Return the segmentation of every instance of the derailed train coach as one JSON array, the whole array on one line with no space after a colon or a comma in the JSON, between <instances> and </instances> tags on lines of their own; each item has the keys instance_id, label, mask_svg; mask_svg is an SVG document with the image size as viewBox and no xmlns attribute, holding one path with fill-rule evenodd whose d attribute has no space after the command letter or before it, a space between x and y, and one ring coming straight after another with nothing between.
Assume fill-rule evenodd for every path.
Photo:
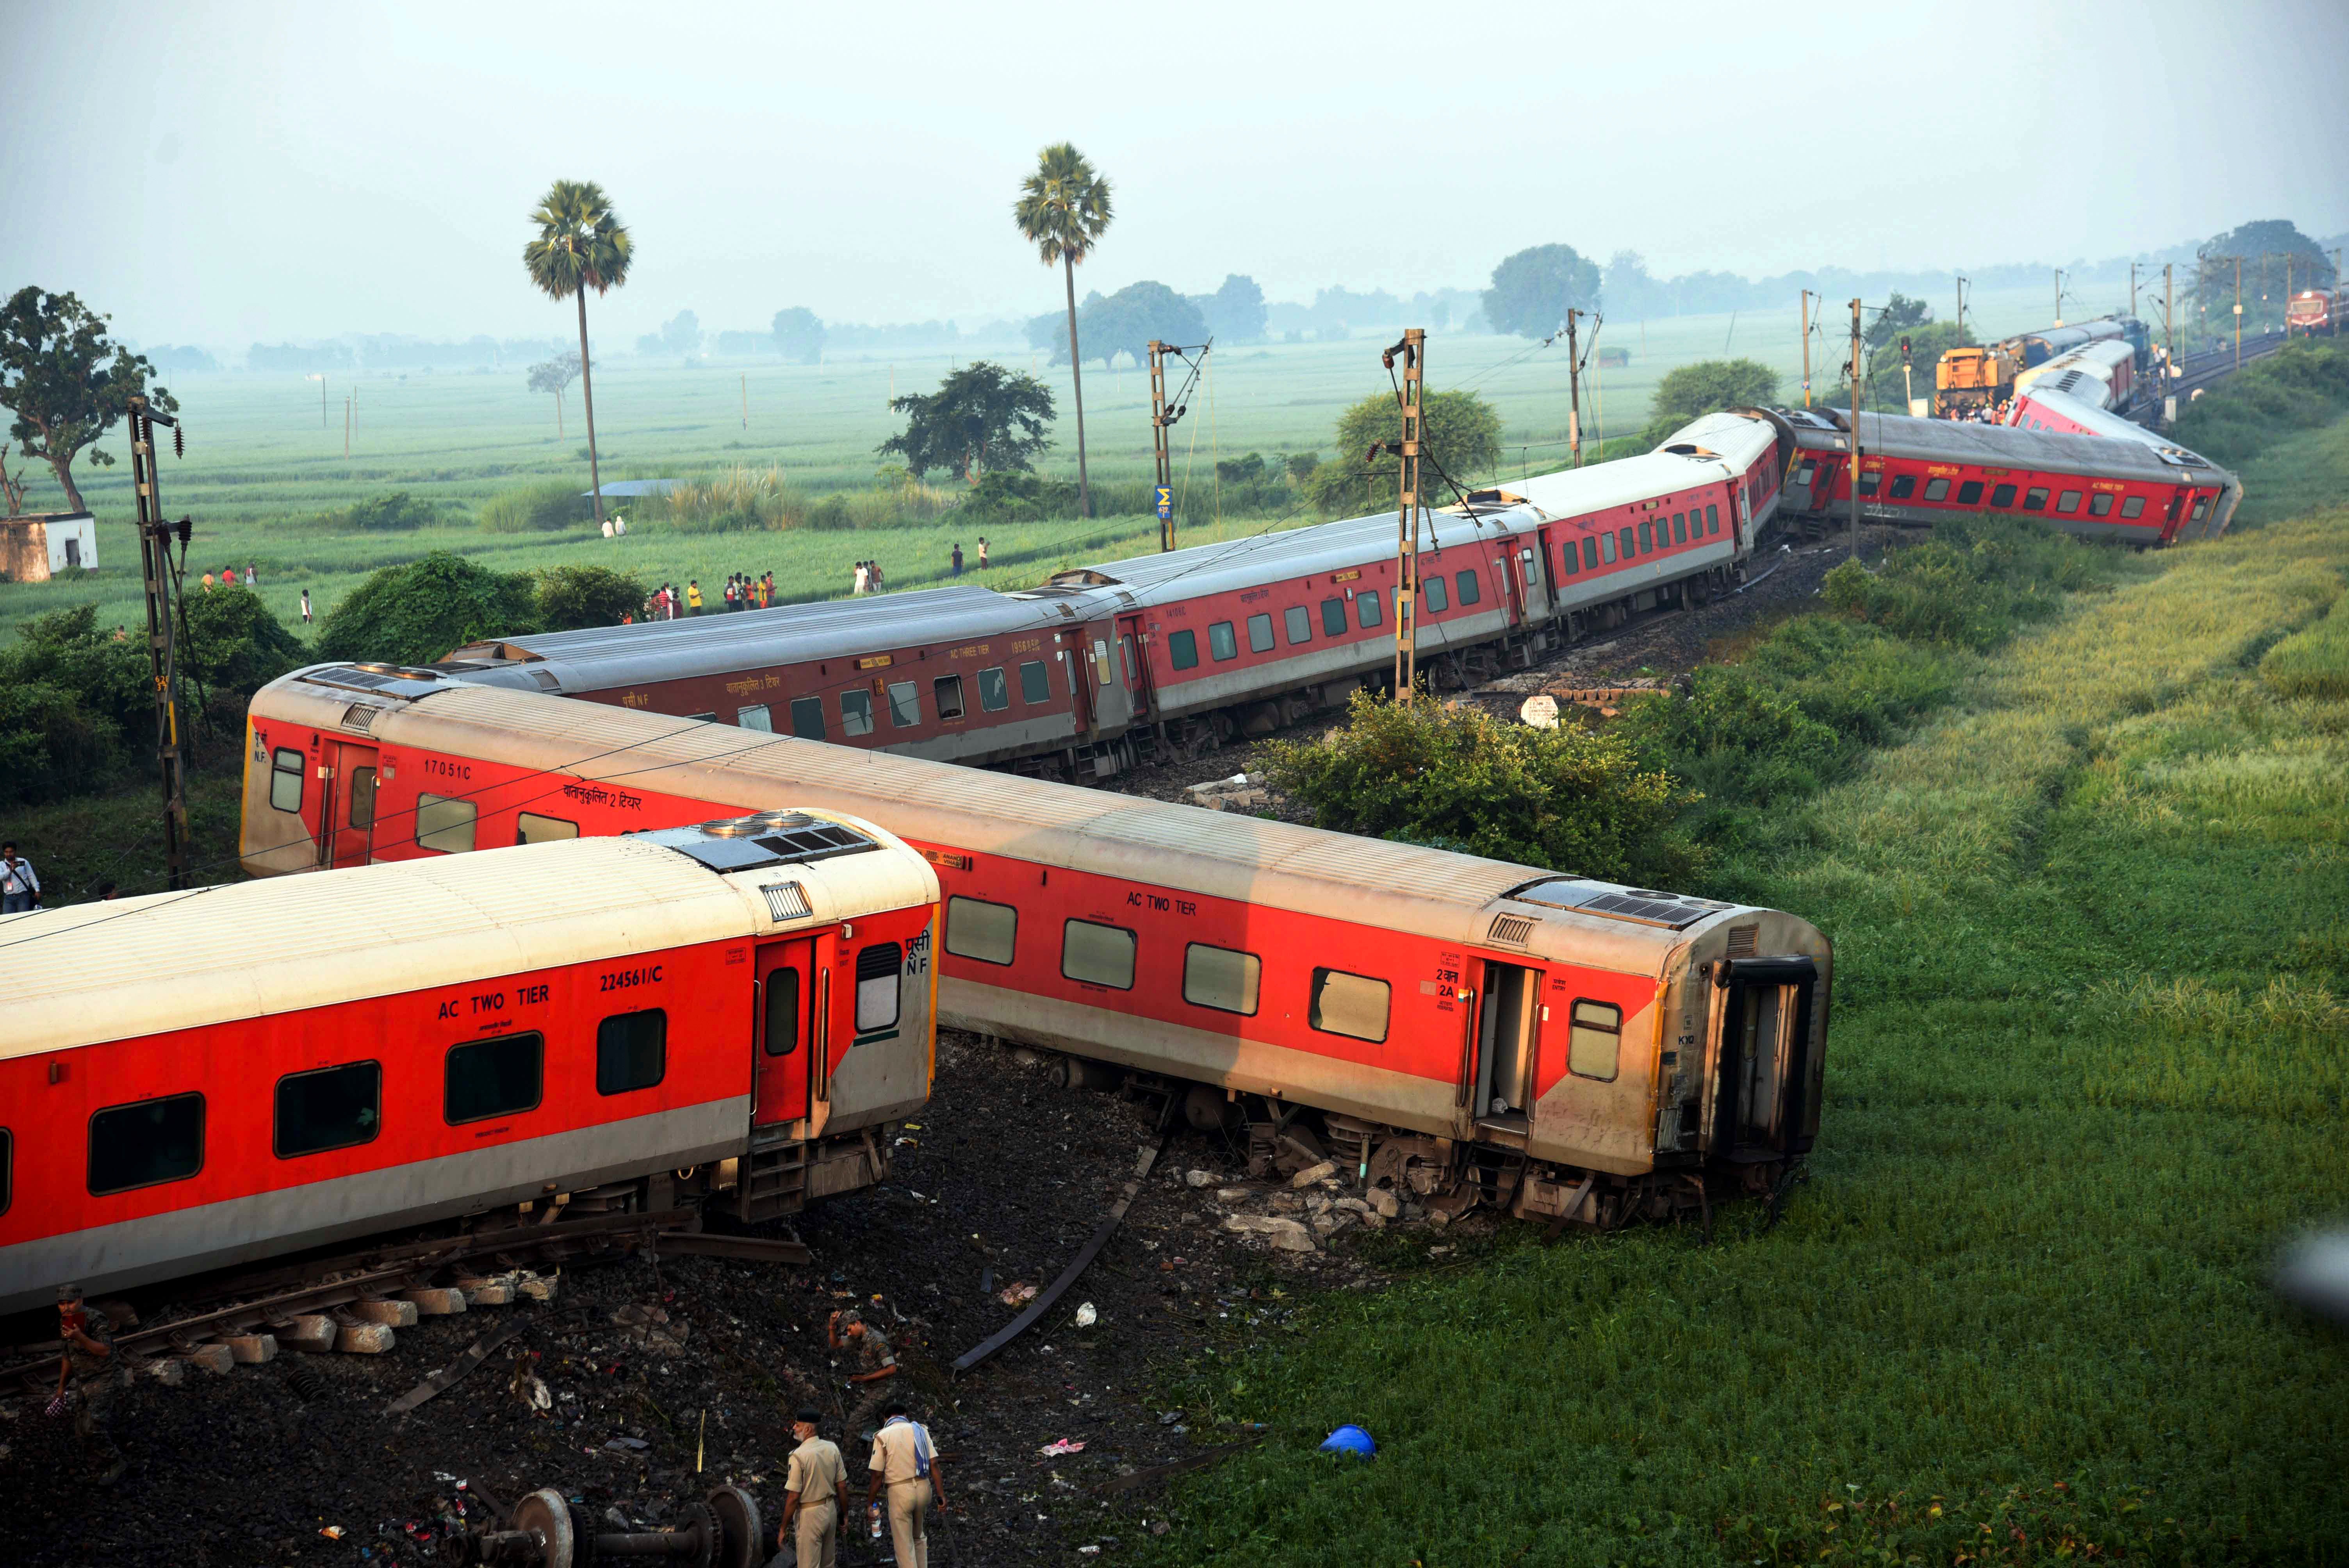
<instances>
[{"instance_id":1,"label":"derailed train coach","mask_svg":"<svg viewBox=\"0 0 2349 1568\"><path fill-rule=\"evenodd\" d=\"M1161 1090L1201 1126L1226 1125L1260 1154L1305 1117L1332 1154L1405 1195L1457 1209L1476 1202L1591 1224L1700 1211L1711 1195L1771 1186L1800 1161L1817 1134L1832 976L1832 948L1813 925L1786 913L987 771L465 682L431 672L323 665L274 681L252 704L243 837L245 868L265 877L338 863L427 859L533 839L636 832L791 803L883 822L935 867L945 900L937 1006L941 1023L1065 1053ZM310 796L276 784L299 776L321 781Z\"/></svg>"}]
</instances>

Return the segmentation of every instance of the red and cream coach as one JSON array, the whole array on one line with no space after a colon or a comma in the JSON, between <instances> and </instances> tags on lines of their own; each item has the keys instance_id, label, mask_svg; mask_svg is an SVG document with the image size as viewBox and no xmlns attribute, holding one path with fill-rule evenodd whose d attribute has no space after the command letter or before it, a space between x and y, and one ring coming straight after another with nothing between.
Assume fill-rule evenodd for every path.
<instances>
[{"instance_id":1,"label":"red and cream coach","mask_svg":"<svg viewBox=\"0 0 2349 1568\"><path fill-rule=\"evenodd\" d=\"M1185 1095L1195 1120L1216 1121L1234 1100L1262 1138L1286 1114L1312 1110L1346 1157L1413 1191L1603 1222L1697 1205L1707 1172L1764 1181L1808 1150L1817 1127L1831 965L1827 942L1798 917L1410 846L450 679L427 671L321 666L273 682L253 702L243 849L256 876L349 861L429 859L519 840L635 831L788 801L887 823L936 867L946 898L938 1002L941 1022L1128 1068Z\"/></svg>"},{"instance_id":2,"label":"red and cream coach","mask_svg":"<svg viewBox=\"0 0 2349 1568\"><path fill-rule=\"evenodd\" d=\"M658 1212L702 1202L757 1220L875 1181L885 1169L888 1126L926 1103L933 1068L935 875L918 854L864 820L823 810L781 809L736 820L465 854L343 855L349 868L0 918L0 1312L36 1305L63 1279L113 1290L374 1232L532 1202ZM337 757L295 778L260 765L267 813L349 783L357 766Z\"/></svg>"}]
</instances>

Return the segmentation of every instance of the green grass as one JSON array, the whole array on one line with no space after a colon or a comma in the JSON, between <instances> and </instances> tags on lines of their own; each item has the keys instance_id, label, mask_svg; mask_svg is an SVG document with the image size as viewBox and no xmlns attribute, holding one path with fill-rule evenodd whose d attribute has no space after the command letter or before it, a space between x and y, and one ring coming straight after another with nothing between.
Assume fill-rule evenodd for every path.
<instances>
[{"instance_id":1,"label":"green grass","mask_svg":"<svg viewBox=\"0 0 2349 1568\"><path fill-rule=\"evenodd\" d=\"M1710 1250L1683 1230L1538 1244L1523 1227L1380 1295L1322 1298L1295 1321L1183 1368L1171 1389L1205 1437L1219 1419L1270 1422L1276 1439L1184 1488L1144 1561L1185 1563L2000 1562L2124 1552L2130 1562L2339 1562L2349 1548L2334 1491L2349 1456L2349 1344L2277 1303L2262 1281L2273 1248L2304 1224L2337 1218L2348 1183L2349 702L2278 693L2257 674L2263 653L2327 614L2349 570L2349 511L2336 511L2175 552L1992 655L1969 658L1959 699L1909 738L1783 820L1723 872L1744 893L1815 918L1838 944L1824 1140L1781 1225L1764 1235L1747 1204ZM1384 1450L1371 1466L1332 1463L1312 1447L1342 1421L1366 1424Z\"/></svg>"}]
</instances>

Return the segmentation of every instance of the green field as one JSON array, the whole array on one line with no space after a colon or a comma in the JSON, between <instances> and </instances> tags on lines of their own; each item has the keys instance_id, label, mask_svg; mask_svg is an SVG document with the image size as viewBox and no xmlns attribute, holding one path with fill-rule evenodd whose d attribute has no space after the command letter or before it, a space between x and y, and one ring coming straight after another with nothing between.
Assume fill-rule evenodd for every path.
<instances>
[{"instance_id":1,"label":"green field","mask_svg":"<svg viewBox=\"0 0 2349 1568\"><path fill-rule=\"evenodd\" d=\"M557 478L588 488L576 386L561 436L551 398L529 393L518 366L502 373L360 377L350 458L343 457L345 381L329 382L323 420L318 386L295 377L212 376L174 381L189 438L186 457L161 465L165 510L196 521L190 573L259 564L264 598L291 624L305 586L321 617L368 571L442 547L508 572L579 562L625 565L652 583L773 571L792 597L845 593L855 560L879 559L895 588L941 580L951 546L987 533L1001 568L989 582L1022 586L1059 564L1151 548L1155 525L1141 515L996 529L957 523L833 531L680 536L641 514L626 542L605 542L591 531L484 534L470 518L503 489ZM877 444L900 427L885 407L891 393L930 390L950 362L910 357L816 366L656 367L620 358L596 370L598 436L605 480L773 470L809 493L859 490L874 483ZM1251 451L1323 454L1342 408L1388 387L1380 335L1366 331L1350 342L1237 346L1222 353L1175 438L1175 477L1190 515L1215 517L1214 460ZM1793 308L1772 316L1700 316L1607 325L1600 342L1630 350L1630 366L1603 373L1584 391L1586 441L1640 429L1656 381L1679 364L1723 355L1756 356L1784 373L1783 397L1798 400L1802 343ZM1501 413L1506 452L1498 479L1564 466L1569 397L1564 346L1437 334L1430 341L1431 387L1474 389ZM78 481L99 522L98 570L49 584L0 584L0 631L52 608L95 602L104 622L133 624L141 613L125 465L98 469L83 460ZM1085 375L1090 471L1102 483L1146 481L1151 470L1146 377L1132 368ZM456 526L400 532L345 531L321 516L396 490L458 510ZM2047 307L2035 294L1982 295L1975 305L1985 332L2035 325ZM1064 411L1044 473L1075 478L1067 371L1038 366ZM1185 531L1185 543L1316 519L1290 508ZM30 508L61 505L57 487L37 470ZM1814 350L1821 386L1840 352L1831 335ZM993 356L1024 369L1038 358L1021 349Z\"/></svg>"},{"instance_id":2,"label":"green field","mask_svg":"<svg viewBox=\"0 0 2349 1568\"><path fill-rule=\"evenodd\" d=\"M1968 665L1961 701L1718 870L1715 891L1803 912L1837 941L1837 992L1821 1147L1775 1231L1748 1204L1708 1249L1685 1229L1540 1244L1530 1227L1511 1227L1377 1296L1329 1298L1181 1369L1160 1394L1203 1418L1270 1423L1275 1439L1186 1488L1151 1563L2008 1563L2118 1555L2132 1563L2341 1562L2349 1546L2337 1493L2349 1449L2349 1342L2276 1301L2263 1281L2277 1245L2349 1206L2349 700L2338 637L2303 638L2261 676L2262 655L2340 603L2349 562L2349 510L2333 509L2137 562L2120 588L2075 595L2063 619ZM2275 448L2261 461L2349 476L2348 421ZM1319 1436L1348 1420L1369 1427L1383 1454L1361 1469L1314 1453Z\"/></svg>"}]
</instances>

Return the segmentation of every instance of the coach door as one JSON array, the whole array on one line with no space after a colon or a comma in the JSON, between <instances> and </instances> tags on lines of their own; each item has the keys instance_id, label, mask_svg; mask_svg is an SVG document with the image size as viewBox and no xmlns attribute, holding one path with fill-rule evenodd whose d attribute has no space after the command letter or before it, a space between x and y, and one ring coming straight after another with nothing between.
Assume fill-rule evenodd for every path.
<instances>
[{"instance_id":1,"label":"coach door","mask_svg":"<svg viewBox=\"0 0 2349 1568\"><path fill-rule=\"evenodd\" d=\"M379 774L377 747L329 741L322 748L321 787L322 817L320 865L331 868L363 866L369 862L376 810L377 787Z\"/></svg>"},{"instance_id":2,"label":"coach door","mask_svg":"<svg viewBox=\"0 0 2349 1568\"><path fill-rule=\"evenodd\" d=\"M1739 1162L1767 1161L1808 1151L1817 1114L1809 1099L1813 1074L1810 1052L1817 969L1808 957L1763 957L1718 961L1713 970L1721 995L1710 1149L1713 1159Z\"/></svg>"},{"instance_id":3,"label":"coach door","mask_svg":"<svg viewBox=\"0 0 2349 1568\"><path fill-rule=\"evenodd\" d=\"M758 946L753 1040L754 1071L751 1122L754 1127L797 1119L808 1115L812 1075L823 1032L812 1026L816 1015L812 939L763 943Z\"/></svg>"},{"instance_id":4,"label":"coach door","mask_svg":"<svg viewBox=\"0 0 2349 1568\"><path fill-rule=\"evenodd\" d=\"M1484 1130L1523 1134L1527 1130L1538 1031L1542 971L1511 964L1485 960L1480 991L1475 1001L1475 1056L1470 1099L1471 1123Z\"/></svg>"},{"instance_id":5,"label":"coach door","mask_svg":"<svg viewBox=\"0 0 2349 1568\"><path fill-rule=\"evenodd\" d=\"M1138 614L1121 615L1118 620L1118 650L1134 722L1143 722L1150 717L1152 705L1149 673L1146 661L1143 615Z\"/></svg>"}]
</instances>

